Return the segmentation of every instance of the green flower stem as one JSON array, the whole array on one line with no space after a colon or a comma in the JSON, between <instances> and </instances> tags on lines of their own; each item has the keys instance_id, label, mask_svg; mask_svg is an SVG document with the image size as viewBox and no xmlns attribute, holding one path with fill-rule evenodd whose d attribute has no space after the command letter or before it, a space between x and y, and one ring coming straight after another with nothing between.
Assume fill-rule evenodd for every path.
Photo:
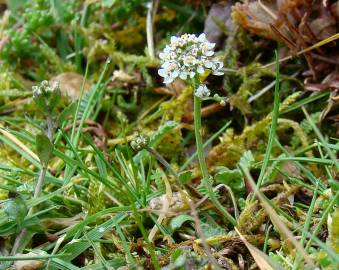
<instances>
[{"instance_id":1,"label":"green flower stem","mask_svg":"<svg viewBox=\"0 0 339 270\"><path fill-rule=\"evenodd\" d=\"M209 174L206 162L204 157L203 150L203 142L201 134L201 99L198 97L194 95L194 122L195 134L197 150L198 158L200 167L202 174L204 182L205 181L209 179Z\"/></svg>"},{"instance_id":2,"label":"green flower stem","mask_svg":"<svg viewBox=\"0 0 339 270\"><path fill-rule=\"evenodd\" d=\"M18 235L17 238L16 238L11 251L11 255L14 256L19 250L20 252L22 248L25 243L24 242L25 237L26 239L27 229L25 228L23 228ZM47 166L43 166L39 174L38 178L34 191L33 199L36 199L40 195L44 182L47 171ZM31 216L34 212L34 207L31 207L28 212L27 216Z\"/></svg>"},{"instance_id":3,"label":"green flower stem","mask_svg":"<svg viewBox=\"0 0 339 270\"><path fill-rule=\"evenodd\" d=\"M42 167L38 177L36 185L34 190L33 199L35 199L39 197L43 186L45 181L45 177L47 172L47 165L42 165ZM23 228L16 238L11 251L11 255L14 255L23 248L25 244L24 241L26 237L27 232L27 228ZM54 126L53 119L51 114L50 113L47 117L46 121L47 125L47 136L52 143L52 141L54 133ZM27 216L31 216L34 212L34 207L31 207L28 212Z\"/></svg>"},{"instance_id":4,"label":"green flower stem","mask_svg":"<svg viewBox=\"0 0 339 270\"><path fill-rule=\"evenodd\" d=\"M43 186L45 181L45 177L47 172L47 165L43 165L38 178L37 183L35 187L33 198L34 199L38 198L39 197ZM50 113L47 117L46 121L47 123L47 135L48 139L52 142L54 133L54 126L53 119L51 114ZM34 211L34 209L33 207L29 209L28 215L32 215Z\"/></svg>"},{"instance_id":5,"label":"green flower stem","mask_svg":"<svg viewBox=\"0 0 339 270\"><path fill-rule=\"evenodd\" d=\"M210 177L207 166L204 156L203 151L203 142L201 134L201 98L194 95L194 123L196 143L197 150L199 163L203 178L202 181L208 193L209 197L214 204L217 208L232 225L236 225L236 221L227 211L221 204L218 200L209 181ZM197 89L197 82L193 81L193 89Z\"/></svg>"}]
</instances>

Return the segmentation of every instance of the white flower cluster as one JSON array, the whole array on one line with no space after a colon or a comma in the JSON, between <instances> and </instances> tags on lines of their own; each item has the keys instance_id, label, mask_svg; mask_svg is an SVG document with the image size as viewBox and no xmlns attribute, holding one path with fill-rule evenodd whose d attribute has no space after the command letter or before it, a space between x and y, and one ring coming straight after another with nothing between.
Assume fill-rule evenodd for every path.
<instances>
[{"instance_id":1,"label":"white flower cluster","mask_svg":"<svg viewBox=\"0 0 339 270\"><path fill-rule=\"evenodd\" d=\"M198 74L202 74L207 70L211 70L214 75L223 75L222 69L223 63L214 59L213 57L214 53L213 49L216 43L211 43L206 39L206 35L203 33L198 36L191 34L185 34L180 37L172 36L170 44L166 46L162 53L158 54L162 62L161 69L159 69L158 74L164 78L164 83L168 83L172 82L178 77L185 81L188 77L193 78Z\"/></svg>"},{"instance_id":2,"label":"white flower cluster","mask_svg":"<svg viewBox=\"0 0 339 270\"><path fill-rule=\"evenodd\" d=\"M59 84L59 82L54 82L51 86L50 84L46 79L39 84L40 85L32 86L33 97L36 97L44 93L49 92L54 92L59 90L60 89Z\"/></svg>"},{"instance_id":3,"label":"white flower cluster","mask_svg":"<svg viewBox=\"0 0 339 270\"><path fill-rule=\"evenodd\" d=\"M139 151L147 147L149 143L149 139L146 135L140 134L135 134L135 138L132 140L130 144L133 150L138 151Z\"/></svg>"},{"instance_id":4,"label":"white flower cluster","mask_svg":"<svg viewBox=\"0 0 339 270\"><path fill-rule=\"evenodd\" d=\"M201 84L195 91L195 95L200 98L204 98L209 96L210 95L210 91L205 84Z\"/></svg>"}]
</instances>

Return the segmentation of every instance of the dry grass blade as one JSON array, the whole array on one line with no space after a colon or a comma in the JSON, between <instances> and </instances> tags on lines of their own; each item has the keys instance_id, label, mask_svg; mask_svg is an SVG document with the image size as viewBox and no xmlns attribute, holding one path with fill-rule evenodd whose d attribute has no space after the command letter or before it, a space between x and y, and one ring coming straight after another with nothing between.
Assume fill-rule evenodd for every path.
<instances>
[{"instance_id":1,"label":"dry grass blade","mask_svg":"<svg viewBox=\"0 0 339 270\"><path fill-rule=\"evenodd\" d=\"M7 131L1 126L0 127L0 133L1 133L8 139L18 146L23 150L30 156L37 161L39 161L39 159L37 155L33 152L24 144L18 139L13 135Z\"/></svg>"},{"instance_id":2,"label":"dry grass blade","mask_svg":"<svg viewBox=\"0 0 339 270\"><path fill-rule=\"evenodd\" d=\"M191 215L193 216L195 222L196 228L196 232L200 239L200 243L201 243L210 263L214 266L214 269L220 269L220 268L212 253L211 249L209 245L206 240L206 238L203 231L201 227L200 219L199 219L197 211L195 205L194 206L193 202L190 202L191 211Z\"/></svg>"},{"instance_id":3,"label":"dry grass blade","mask_svg":"<svg viewBox=\"0 0 339 270\"><path fill-rule=\"evenodd\" d=\"M50 1L0 0L0 265L0 269L61 269L65 270L122 269L262 269L266 270L335 269L339 261L336 244L338 216L335 208L339 197L337 181L339 166L337 140L339 119L336 113L339 89L338 58L339 33L337 28L339 1L271 0L237 0L227 1L205 0L116 0Z\"/></svg>"},{"instance_id":4,"label":"dry grass blade","mask_svg":"<svg viewBox=\"0 0 339 270\"><path fill-rule=\"evenodd\" d=\"M339 39L339 33L336 34L331 36L309 47L298 52L294 55L290 55L286 57L279 59L279 63L281 63L291 59L296 56L298 56L310 51L311 51L325 45L338 39ZM272 66L275 65L275 62L273 62L263 66L262 68L267 68Z\"/></svg>"},{"instance_id":5,"label":"dry grass blade","mask_svg":"<svg viewBox=\"0 0 339 270\"><path fill-rule=\"evenodd\" d=\"M236 227L235 230L238 234L239 234L240 238L246 246L251 254L260 270L275 270L277 269L273 268L269 262L269 257L264 253L260 250L248 242L244 237L239 231Z\"/></svg>"},{"instance_id":6,"label":"dry grass blade","mask_svg":"<svg viewBox=\"0 0 339 270\"><path fill-rule=\"evenodd\" d=\"M159 2L158 0L154 0L149 3L149 6L147 14L146 27L147 41L149 56L150 54L151 59L153 59L155 58L154 39L154 33L153 35L154 29L154 18L157 11L157 9Z\"/></svg>"},{"instance_id":7,"label":"dry grass blade","mask_svg":"<svg viewBox=\"0 0 339 270\"><path fill-rule=\"evenodd\" d=\"M163 202L163 206L161 210L162 212L159 216L157 220L157 223L153 227L149 234L148 238L150 242L153 242L156 235L159 229L158 228L158 224L162 224L162 223L166 217L169 213L169 208L173 199L173 194L171 186L167 178L168 177L163 177L163 179L165 186L166 194L165 199Z\"/></svg>"},{"instance_id":8,"label":"dry grass blade","mask_svg":"<svg viewBox=\"0 0 339 270\"><path fill-rule=\"evenodd\" d=\"M297 251L302 256L305 261L310 267L315 268L313 261L305 250L285 224L278 215L268 202L267 203L266 199L262 193L257 187L255 184L253 179L248 170L245 170L244 172L249 183L252 189L255 193L261 203L263 208L265 209L271 220L275 226L279 231L282 237L292 244L293 244Z\"/></svg>"}]
</instances>

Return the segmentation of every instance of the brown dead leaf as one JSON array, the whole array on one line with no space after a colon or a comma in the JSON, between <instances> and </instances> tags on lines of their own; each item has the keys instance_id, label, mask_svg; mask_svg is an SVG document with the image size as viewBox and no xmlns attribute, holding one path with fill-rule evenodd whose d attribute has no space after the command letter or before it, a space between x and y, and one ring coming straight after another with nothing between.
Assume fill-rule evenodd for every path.
<instances>
[{"instance_id":1,"label":"brown dead leaf","mask_svg":"<svg viewBox=\"0 0 339 270\"><path fill-rule=\"evenodd\" d=\"M16 261L14 262L14 266L16 270L33 270L40 269L41 266L42 268L43 263L42 261L36 260L30 260L29 257L33 257L38 255L37 254L30 252L26 254L16 254L16 256L28 257L28 259L24 261Z\"/></svg>"},{"instance_id":2,"label":"brown dead leaf","mask_svg":"<svg viewBox=\"0 0 339 270\"><path fill-rule=\"evenodd\" d=\"M59 75L50 79L51 82L59 82L62 95L67 96L73 99L76 99L80 97L81 89L85 78L81 75L77 73L73 72L68 72L60 74ZM88 92L89 91L92 84L90 81L86 80L84 87L84 94Z\"/></svg>"},{"instance_id":3,"label":"brown dead leaf","mask_svg":"<svg viewBox=\"0 0 339 270\"><path fill-rule=\"evenodd\" d=\"M271 27L269 26L275 22L275 18L269 15L265 9L260 5L259 1L255 1L253 2L241 3L239 2L234 5L232 11L232 17L234 21L246 29L256 34L269 39L277 40L277 37ZM277 9L273 2L269 3L265 2L265 6L270 10L275 13L277 12Z\"/></svg>"},{"instance_id":4,"label":"brown dead leaf","mask_svg":"<svg viewBox=\"0 0 339 270\"><path fill-rule=\"evenodd\" d=\"M302 74L306 77L311 77L315 84L309 84L307 90L318 91L329 87L328 86L317 83L321 78L332 72L336 64L339 56L335 41L333 40L325 46L317 46L312 53L307 52L308 48L313 48L313 46L335 36L337 32L337 28L338 14L333 10L338 10L338 3L331 3L327 1L293 0L248 0L250 1L238 2L233 6L232 17L236 23L253 33L262 37L284 43L291 51L291 55L301 55L297 52L303 51L303 55L306 59L309 69L308 71Z\"/></svg>"},{"instance_id":5,"label":"brown dead leaf","mask_svg":"<svg viewBox=\"0 0 339 270\"><path fill-rule=\"evenodd\" d=\"M232 32L235 27L233 20L231 18L231 8L235 1L230 1L218 3L213 4L210 9L204 25L204 33L206 34L207 38L211 42L216 43L216 47L219 47L221 44L223 35L226 34L223 32Z\"/></svg>"},{"instance_id":6,"label":"brown dead leaf","mask_svg":"<svg viewBox=\"0 0 339 270\"><path fill-rule=\"evenodd\" d=\"M141 78L136 75L131 75L122 70L115 70L113 73L112 81L117 81L127 83L137 83L139 82Z\"/></svg>"},{"instance_id":7,"label":"brown dead leaf","mask_svg":"<svg viewBox=\"0 0 339 270\"><path fill-rule=\"evenodd\" d=\"M189 203L188 203L190 199L187 195L180 192L174 192L173 191L168 210L170 212L179 212L181 211L190 209ZM150 208L153 210L159 210L163 209L163 206L168 202L165 194L158 197L152 199L149 203Z\"/></svg>"},{"instance_id":8,"label":"brown dead leaf","mask_svg":"<svg viewBox=\"0 0 339 270\"><path fill-rule=\"evenodd\" d=\"M288 179L285 177L299 177L301 173L300 174L300 169L294 162L290 161L285 161L287 162L284 162L281 168L281 170L283 174L279 174L278 177L277 181L282 181Z\"/></svg>"},{"instance_id":9,"label":"brown dead leaf","mask_svg":"<svg viewBox=\"0 0 339 270\"><path fill-rule=\"evenodd\" d=\"M329 17L327 18L318 18L310 22L310 27L314 33L316 37L320 40L325 39L337 33L336 30L336 23L337 23L334 19L334 18Z\"/></svg>"},{"instance_id":10,"label":"brown dead leaf","mask_svg":"<svg viewBox=\"0 0 339 270\"><path fill-rule=\"evenodd\" d=\"M68 227L69 227L78 223L84 219L84 216L81 212L80 214L73 216L75 217L67 218L54 218L50 219L48 218L43 220L43 225L48 228L59 227L63 227L61 228Z\"/></svg>"}]
</instances>

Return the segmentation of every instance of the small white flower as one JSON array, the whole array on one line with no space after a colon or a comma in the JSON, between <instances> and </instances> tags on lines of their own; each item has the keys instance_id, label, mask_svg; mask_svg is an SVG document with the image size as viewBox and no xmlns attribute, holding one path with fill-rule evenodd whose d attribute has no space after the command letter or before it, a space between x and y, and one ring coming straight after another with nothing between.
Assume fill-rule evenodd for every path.
<instances>
[{"instance_id":1,"label":"small white flower","mask_svg":"<svg viewBox=\"0 0 339 270\"><path fill-rule=\"evenodd\" d=\"M158 73L161 77L167 77L168 75L168 73L166 69L160 69L159 68Z\"/></svg>"},{"instance_id":2,"label":"small white flower","mask_svg":"<svg viewBox=\"0 0 339 270\"><path fill-rule=\"evenodd\" d=\"M205 42L206 41L206 37L205 33L203 33L199 35L198 40L201 42Z\"/></svg>"},{"instance_id":3,"label":"small white flower","mask_svg":"<svg viewBox=\"0 0 339 270\"><path fill-rule=\"evenodd\" d=\"M222 62L217 61L212 57L214 54L213 48L215 47L215 43L211 43L206 39L206 35L203 33L198 36L191 34L185 34L179 37L173 36L171 37L170 42L159 55L159 57L162 61L161 67L158 71L159 76L164 77L164 83L168 83L172 82L178 77L183 80L187 80L188 77L193 78L198 74L202 74L209 70L215 75L223 75L221 68L223 67Z\"/></svg>"},{"instance_id":4,"label":"small white flower","mask_svg":"<svg viewBox=\"0 0 339 270\"><path fill-rule=\"evenodd\" d=\"M40 87L39 89L37 86L34 86L32 87L33 97L36 97L40 95L41 93Z\"/></svg>"},{"instance_id":5,"label":"small white flower","mask_svg":"<svg viewBox=\"0 0 339 270\"><path fill-rule=\"evenodd\" d=\"M181 74L179 75L180 79L185 80L187 79L188 75L188 73L184 71L179 73Z\"/></svg>"},{"instance_id":6,"label":"small white flower","mask_svg":"<svg viewBox=\"0 0 339 270\"><path fill-rule=\"evenodd\" d=\"M203 63L206 68L211 69L213 66L213 62L209 60L203 60Z\"/></svg>"},{"instance_id":7,"label":"small white flower","mask_svg":"<svg viewBox=\"0 0 339 270\"><path fill-rule=\"evenodd\" d=\"M172 44L178 44L179 39L175 36L172 36L171 39L170 38Z\"/></svg>"},{"instance_id":8,"label":"small white flower","mask_svg":"<svg viewBox=\"0 0 339 270\"><path fill-rule=\"evenodd\" d=\"M199 97L200 98L204 98L209 96L210 95L210 91L205 84L201 84L196 90L195 92L195 96Z\"/></svg>"},{"instance_id":9,"label":"small white flower","mask_svg":"<svg viewBox=\"0 0 339 270\"><path fill-rule=\"evenodd\" d=\"M149 137L145 135L141 134L137 134L133 135L135 136L133 140L131 141L130 145L134 151L139 151L147 147L149 143Z\"/></svg>"},{"instance_id":10,"label":"small white flower","mask_svg":"<svg viewBox=\"0 0 339 270\"><path fill-rule=\"evenodd\" d=\"M215 65L212 67L213 75L218 75L216 76L223 75L223 72L221 70L223 67L223 62L215 62Z\"/></svg>"},{"instance_id":11,"label":"small white flower","mask_svg":"<svg viewBox=\"0 0 339 270\"><path fill-rule=\"evenodd\" d=\"M190 78L194 78L196 74L194 71L191 71L189 74Z\"/></svg>"},{"instance_id":12,"label":"small white flower","mask_svg":"<svg viewBox=\"0 0 339 270\"><path fill-rule=\"evenodd\" d=\"M53 92L58 91L60 89L59 84L59 82L53 82L52 85L49 81L45 80L40 83L40 84L33 86L32 85L32 89L33 97L39 97L37 96L44 94L42 93Z\"/></svg>"},{"instance_id":13,"label":"small white flower","mask_svg":"<svg viewBox=\"0 0 339 270\"><path fill-rule=\"evenodd\" d=\"M183 62L185 66L190 66L194 65L196 60L194 59L196 58L190 55L186 56L183 57Z\"/></svg>"},{"instance_id":14,"label":"small white flower","mask_svg":"<svg viewBox=\"0 0 339 270\"><path fill-rule=\"evenodd\" d=\"M199 74L203 74L205 71L203 67L204 66L198 66L197 71Z\"/></svg>"},{"instance_id":15,"label":"small white flower","mask_svg":"<svg viewBox=\"0 0 339 270\"><path fill-rule=\"evenodd\" d=\"M205 54L207 56L213 56L214 54L214 52L212 51L206 51Z\"/></svg>"},{"instance_id":16,"label":"small white flower","mask_svg":"<svg viewBox=\"0 0 339 270\"><path fill-rule=\"evenodd\" d=\"M43 80L41 83L42 88L43 87L47 87L49 84L50 83L46 80Z\"/></svg>"}]
</instances>

